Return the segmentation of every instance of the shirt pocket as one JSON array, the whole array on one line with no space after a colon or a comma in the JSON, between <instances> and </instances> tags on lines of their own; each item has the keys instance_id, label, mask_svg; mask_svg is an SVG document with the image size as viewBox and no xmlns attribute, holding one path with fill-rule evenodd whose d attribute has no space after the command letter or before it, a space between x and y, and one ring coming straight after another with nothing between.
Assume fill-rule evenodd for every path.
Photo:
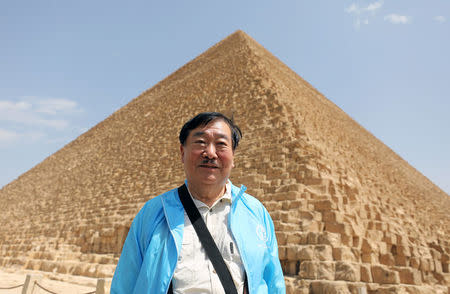
<instances>
[{"instance_id":1,"label":"shirt pocket","mask_svg":"<svg viewBox=\"0 0 450 294\"><path fill-rule=\"evenodd\" d=\"M195 252L193 234L194 233L188 230L184 232L182 244L181 252L178 258L177 265L175 269L174 276L174 288L183 288L193 284L192 283L195 279L195 271L194 273L195 265Z\"/></svg>"},{"instance_id":2,"label":"shirt pocket","mask_svg":"<svg viewBox=\"0 0 450 294\"><path fill-rule=\"evenodd\" d=\"M239 277L241 276L243 271L243 267L240 254L239 253L238 249L235 242L230 240L227 240L224 245L225 249L224 247L222 251L223 253L223 257L229 268L232 271Z\"/></svg>"}]
</instances>

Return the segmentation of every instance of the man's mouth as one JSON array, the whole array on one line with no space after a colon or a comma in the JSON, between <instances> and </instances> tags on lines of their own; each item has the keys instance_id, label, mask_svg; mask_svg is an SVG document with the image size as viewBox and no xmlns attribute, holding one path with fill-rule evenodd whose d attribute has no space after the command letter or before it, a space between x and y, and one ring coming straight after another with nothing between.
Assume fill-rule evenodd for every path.
<instances>
[{"instance_id":1,"label":"man's mouth","mask_svg":"<svg viewBox=\"0 0 450 294\"><path fill-rule=\"evenodd\" d=\"M203 168L217 169L219 167L215 165L201 164L202 165L198 165Z\"/></svg>"}]
</instances>

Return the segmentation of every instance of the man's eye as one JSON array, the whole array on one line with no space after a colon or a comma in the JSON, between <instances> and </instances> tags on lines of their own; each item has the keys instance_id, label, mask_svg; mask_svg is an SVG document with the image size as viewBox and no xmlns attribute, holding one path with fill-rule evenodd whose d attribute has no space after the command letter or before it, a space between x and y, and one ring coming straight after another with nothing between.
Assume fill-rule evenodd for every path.
<instances>
[{"instance_id":1,"label":"man's eye","mask_svg":"<svg viewBox=\"0 0 450 294\"><path fill-rule=\"evenodd\" d=\"M205 144L205 142L201 140L198 140L194 142L197 144Z\"/></svg>"}]
</instances>

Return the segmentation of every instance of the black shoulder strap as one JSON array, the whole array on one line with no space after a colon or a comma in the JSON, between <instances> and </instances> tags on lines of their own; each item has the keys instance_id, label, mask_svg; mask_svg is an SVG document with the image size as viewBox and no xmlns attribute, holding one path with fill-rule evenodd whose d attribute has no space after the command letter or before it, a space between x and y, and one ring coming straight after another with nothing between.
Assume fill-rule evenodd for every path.
<instances>
[{"instance_id":1,"label":"black shoulder strap","mask_svg":"<svg viewBox=\"0 0 450 294\"><path fill-rule=\"evenodd\" d=\"M189 193L185 184L184 184L178 188L178 192L180 199L189 218L201 242L201 243L214 267L224 288L226 294L237 294L237 291L231 275L227 266L203 219L189 194Z\"/></svg>"}]
</instances>

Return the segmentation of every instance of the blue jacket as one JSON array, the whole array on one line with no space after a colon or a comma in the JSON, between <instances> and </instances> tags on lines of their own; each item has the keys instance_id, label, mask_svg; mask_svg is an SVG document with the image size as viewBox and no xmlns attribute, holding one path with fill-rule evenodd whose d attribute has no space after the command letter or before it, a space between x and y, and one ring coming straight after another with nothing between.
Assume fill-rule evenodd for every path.
<instances>
[{"instance_id":1,"label":"blue jacket","mask_svg":"<svg viewBox=\"0 0 450 294\"><path fill-rule=\"evenodd\" d=\"M179 199L177 189L173 189L148 201L134 219L123 247L122 253L115 271L111 287L111 294L145 294L166 293L173 275L181 249L184 226L184 209ZM285 293L285 283L278 255L278 248L272 220L264 206L255 198L245 193L245 185L240 188L231 185L232 203L228 223L239 250L247 274L249 289L249 293Z\"/></svg>"}]
</instances>

